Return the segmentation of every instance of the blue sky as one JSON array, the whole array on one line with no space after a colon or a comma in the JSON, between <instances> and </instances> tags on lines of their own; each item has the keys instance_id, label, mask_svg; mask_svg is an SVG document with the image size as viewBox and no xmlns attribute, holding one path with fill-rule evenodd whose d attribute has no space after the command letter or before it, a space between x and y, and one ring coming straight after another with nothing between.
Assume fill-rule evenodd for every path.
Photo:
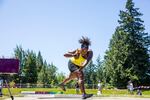
<instances>
[{"instance_id":1,"label":"blue sky","mask_svg":"<svg viewBox=\"0 0 150 100\"><path fill-rule=\"evenodd\" d=\"M109 42L115 29L118 24L117 20L120 19L118 15L120 10L124 10L125 6L126 0L0 0L0 47L1 45L0 52L0 57L4 56L8 58L12 56L14 52L14 48L16 48L16 45L21 45L24 50L32 50L37 53L41 51L43 58L49 63L53 62L58 68L58 71L61 72L67 73L69 72L67 67L68 59L63 57L64 53L70 50L73 50L80 47L78 40L81 36L86 36L90 38L92 42L91 48L94 53L93 61L95 61L99 54L103 60L105 52L108 48ZM144 31L150 33L150 14L148 10L150 9L150 0L133 0L135 4L135 7L140 8L140 12L144 14L141 18L144 22L146 30Z\"/></svg>"}]
</instances>

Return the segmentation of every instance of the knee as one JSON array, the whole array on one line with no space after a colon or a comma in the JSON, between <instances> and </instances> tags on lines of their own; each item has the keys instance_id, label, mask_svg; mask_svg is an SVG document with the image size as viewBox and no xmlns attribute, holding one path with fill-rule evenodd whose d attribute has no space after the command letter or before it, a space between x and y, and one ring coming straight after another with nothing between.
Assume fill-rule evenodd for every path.
<instances>
[{"instance_id":1,"label":"knee","mask_svg":"<svg viewBox=\"0 0 150 100\"><path fill-rule=\"evenodd\" d=\"M83 79L79 79L78 82L80 84L84 83L83 82Z\"/></svg>"}]
</instances>

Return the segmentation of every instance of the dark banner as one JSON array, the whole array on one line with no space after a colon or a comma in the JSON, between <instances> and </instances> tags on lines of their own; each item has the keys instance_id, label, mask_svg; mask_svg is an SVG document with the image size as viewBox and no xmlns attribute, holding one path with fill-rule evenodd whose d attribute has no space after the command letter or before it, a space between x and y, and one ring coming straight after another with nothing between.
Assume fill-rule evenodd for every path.
<instances>
[{"instance_id":1,"label":"dark banner","mask_svg":"<svg viewBox=\"0 0 150 100\"><path fill-rule=\"evenodd\" d=\"M12 74L17 73L19 72L19 60L17 59L7 59L3 58L5 59L0 59L0 74L9 74L14 73Z\"/></svg>"}]
</instances>

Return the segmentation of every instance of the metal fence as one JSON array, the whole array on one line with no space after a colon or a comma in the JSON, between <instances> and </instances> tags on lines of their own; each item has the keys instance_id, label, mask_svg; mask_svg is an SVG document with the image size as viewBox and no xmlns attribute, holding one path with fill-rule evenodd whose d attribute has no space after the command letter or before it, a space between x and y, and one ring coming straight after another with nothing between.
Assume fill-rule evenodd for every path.
<instances>
[{"instance_id":1,"label":"metal fence","mask_svg":"<svg viewBox=\"0 0 150 100\"><path fill-rule=\"evenodd\" d=\"M51 84L35 84L27 83L25 84L12 84L14 85L10 84L11 89L12 88L59 88L58 84L53 85ZM97 89L98 88L98 84L85 84L85 88L88 89ZM137 86L139 87L134 87L134 90L142 89L143 90L150 90L150 86ZM108 86L103 84L102 87L102 88L109 89L114 89L116 88L112 86ZM66 84L66 87L71 89L75 88L75 84ZM3 88L6 88L8 86L5 84L3 84Z\"/></svg>"},{"instance_id":2,"label":"metal fence","mask_svg":"<svg viewBox=\"0 0 150 100\"><path fill-rule=\"evenodd\" d=\"M14 85L10 84L11 89L12 88L58 88L59 87L56 83L55 85L49 84L35 84L28 83L24 84L12 84ZM85 88L90 89L97 89L97 84L85 84ZM75 88L75 84L67 84L66 87L69 88ZM3 84L3 88L6 88L8 86L5 84Z\"/></svg>"}]
</instances>

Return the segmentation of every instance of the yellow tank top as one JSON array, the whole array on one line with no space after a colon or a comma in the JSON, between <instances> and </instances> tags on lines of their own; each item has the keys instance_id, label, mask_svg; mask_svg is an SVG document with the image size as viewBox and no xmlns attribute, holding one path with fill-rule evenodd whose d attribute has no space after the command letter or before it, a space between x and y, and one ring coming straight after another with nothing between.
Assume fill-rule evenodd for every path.
<instances>
[{"instance_id":1,"label":"yellow tank top","mask_svg":"<svg viewBox=\"0 0 150 100\"><path fill-rule=\"evenodd\" d=\"M72 63L80 67L81 66L83 62L85 62L86 59L82 57L81 53L79 56L79 58L75 59L74 57L70 57L72 58L70 59Z\"/></svg>"}]
</instances>

